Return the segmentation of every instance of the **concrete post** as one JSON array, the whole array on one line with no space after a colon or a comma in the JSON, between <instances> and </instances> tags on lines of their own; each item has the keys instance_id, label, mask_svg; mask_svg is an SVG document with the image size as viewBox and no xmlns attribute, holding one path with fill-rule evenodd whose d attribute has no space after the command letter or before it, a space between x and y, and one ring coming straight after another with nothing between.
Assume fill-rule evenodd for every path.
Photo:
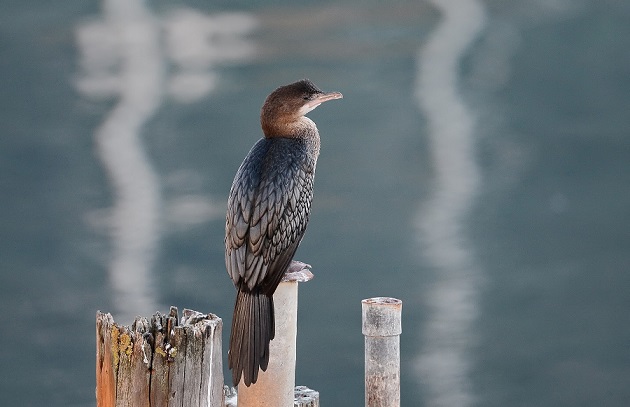
<instances>
[{"instance_id":1,"label":"concrete post","mask_svg":"<svg viewBox=\"0 0 630 407\"><path fill-rule=\"evenodd\" d=\"M402 301L394 298L378 297L362 300L362 332L365 337L365 407L400 407L400 334L402 333L401 322Z\"/></svg>"},{"instance_id":2,"label":"concrete post","mask_svg":"<svg viewBox=\"0 0 630 407\"><path fill-rule=\"evenodd\" d=\"M305 386L296 386L294 393L294 402L293 407L320 407L319 400L319 392L311 389Z\"/></svg>"},{"instance_id":3,"label":"concrete post","mask_svg":"<svg viewBox=\"0 0 630 407\"><path fill-rule=\"evenodd\" d=\"M267 371L260 371L257 382L248 387L241 383L238 387L237 407L293 407L294 401L297 324L298 282L304 282L312 279L313 275L304 263L293 261L282 281L274 293L275 337L270 343L270 357Z\"/></svg>"}]
</instances>

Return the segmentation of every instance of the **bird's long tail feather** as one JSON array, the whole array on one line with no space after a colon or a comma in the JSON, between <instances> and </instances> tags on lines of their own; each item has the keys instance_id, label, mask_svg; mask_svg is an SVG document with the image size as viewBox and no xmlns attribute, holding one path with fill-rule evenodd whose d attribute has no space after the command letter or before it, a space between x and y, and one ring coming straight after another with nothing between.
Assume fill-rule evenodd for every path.
<instances>
[{"instance_id":1,"label":"bird's long tail feather","mask_svg":"<svg viewBox=\"0 0 630 407\"><path fill-rule=\"evenodd\" d=\"M254 291L238 290L233 316L228 358L228 365L232 372L234 386L238 385L242 377L245 385L249 386L257 381L259 369L265 371L269 361L269 343L274 337L275 333L274 310L273 299L255 289Z\"/></svg>"}]
</instances>

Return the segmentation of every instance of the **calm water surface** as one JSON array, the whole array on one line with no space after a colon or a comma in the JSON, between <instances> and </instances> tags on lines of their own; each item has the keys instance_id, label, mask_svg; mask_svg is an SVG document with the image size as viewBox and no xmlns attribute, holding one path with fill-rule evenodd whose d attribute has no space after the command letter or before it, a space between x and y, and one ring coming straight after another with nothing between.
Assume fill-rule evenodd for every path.
<instances>
[{"instance_id":1,"label":"calm water surface","mask_svg":"<svg viewBox=\"0 0 630 407\"><path fill-rule=\"evenodd\" d=\"M121 324L173 305L219 314L230 325L234 291L222 263L225 202L234 173L252 144L260 137L258 111L266 95L278 86L307 76L325 90L340 90L345 97L311 112L323 138L311 223L296 258L312 264L316 279L301 286L297 381L321 392L322 405L346 406L363 404L363 341L360 328L360 299L389 295L404 300L402 347L402 405L408 406L627 406L630 402L630 235L627 230L630 219L630 6L624 1L542 1L500 2L471 0L412 2L274 2L270 4L103 0L99 1L8 2L0 6L2 108L0 112L0 304L6 312L0 340L0 391L5 405L42 406L94 406L95 311L110 311Z\"/></svg>"}]
</instances>

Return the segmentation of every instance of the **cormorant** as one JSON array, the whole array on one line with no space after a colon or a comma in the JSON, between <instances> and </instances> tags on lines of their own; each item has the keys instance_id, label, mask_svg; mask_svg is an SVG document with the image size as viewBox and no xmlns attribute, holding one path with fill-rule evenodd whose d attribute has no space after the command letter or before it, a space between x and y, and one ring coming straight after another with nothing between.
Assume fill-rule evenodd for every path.
<instances>
[{"instance_id":1,"label":"cormorant","mask_svg":"<svg viewBox=\"0 0 630 407\"><path fill-rule=\"evenodd\" d=\"M295 253L306 230L313 194L314 175L320 148L320 137L315 123L304 115L326 101L343 98L340 92L325 93L307 79L277 88L267 97L262 107L260 117L264 137L256 142L238 169L230 191L226 218L225 257L227 271L238 291L233 316L228 359L235 387L243 379L246 387L257 381L259 369L266 370L269 362L269 343L275 336L274 306L272 297Z\"/></svg>"}]
</instances>

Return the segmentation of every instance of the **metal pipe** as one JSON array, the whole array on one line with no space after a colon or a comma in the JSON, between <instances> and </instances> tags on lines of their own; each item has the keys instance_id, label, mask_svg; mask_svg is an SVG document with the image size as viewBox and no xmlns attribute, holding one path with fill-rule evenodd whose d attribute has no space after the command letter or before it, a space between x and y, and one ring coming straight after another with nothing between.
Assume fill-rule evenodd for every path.
<instances>
[{"instance_id":1,"label":"metal pipe","mask_svg":"<svg viewBox=\"0 0 630 407\"><path fill-rule=\"evenodd\" d=\"M383 297L369 298L362 301L362 332L365 337L365 407L400 407L400 336L402 332L401 321L402 301L394 298Z\"/></svg>"}]
</instances>

